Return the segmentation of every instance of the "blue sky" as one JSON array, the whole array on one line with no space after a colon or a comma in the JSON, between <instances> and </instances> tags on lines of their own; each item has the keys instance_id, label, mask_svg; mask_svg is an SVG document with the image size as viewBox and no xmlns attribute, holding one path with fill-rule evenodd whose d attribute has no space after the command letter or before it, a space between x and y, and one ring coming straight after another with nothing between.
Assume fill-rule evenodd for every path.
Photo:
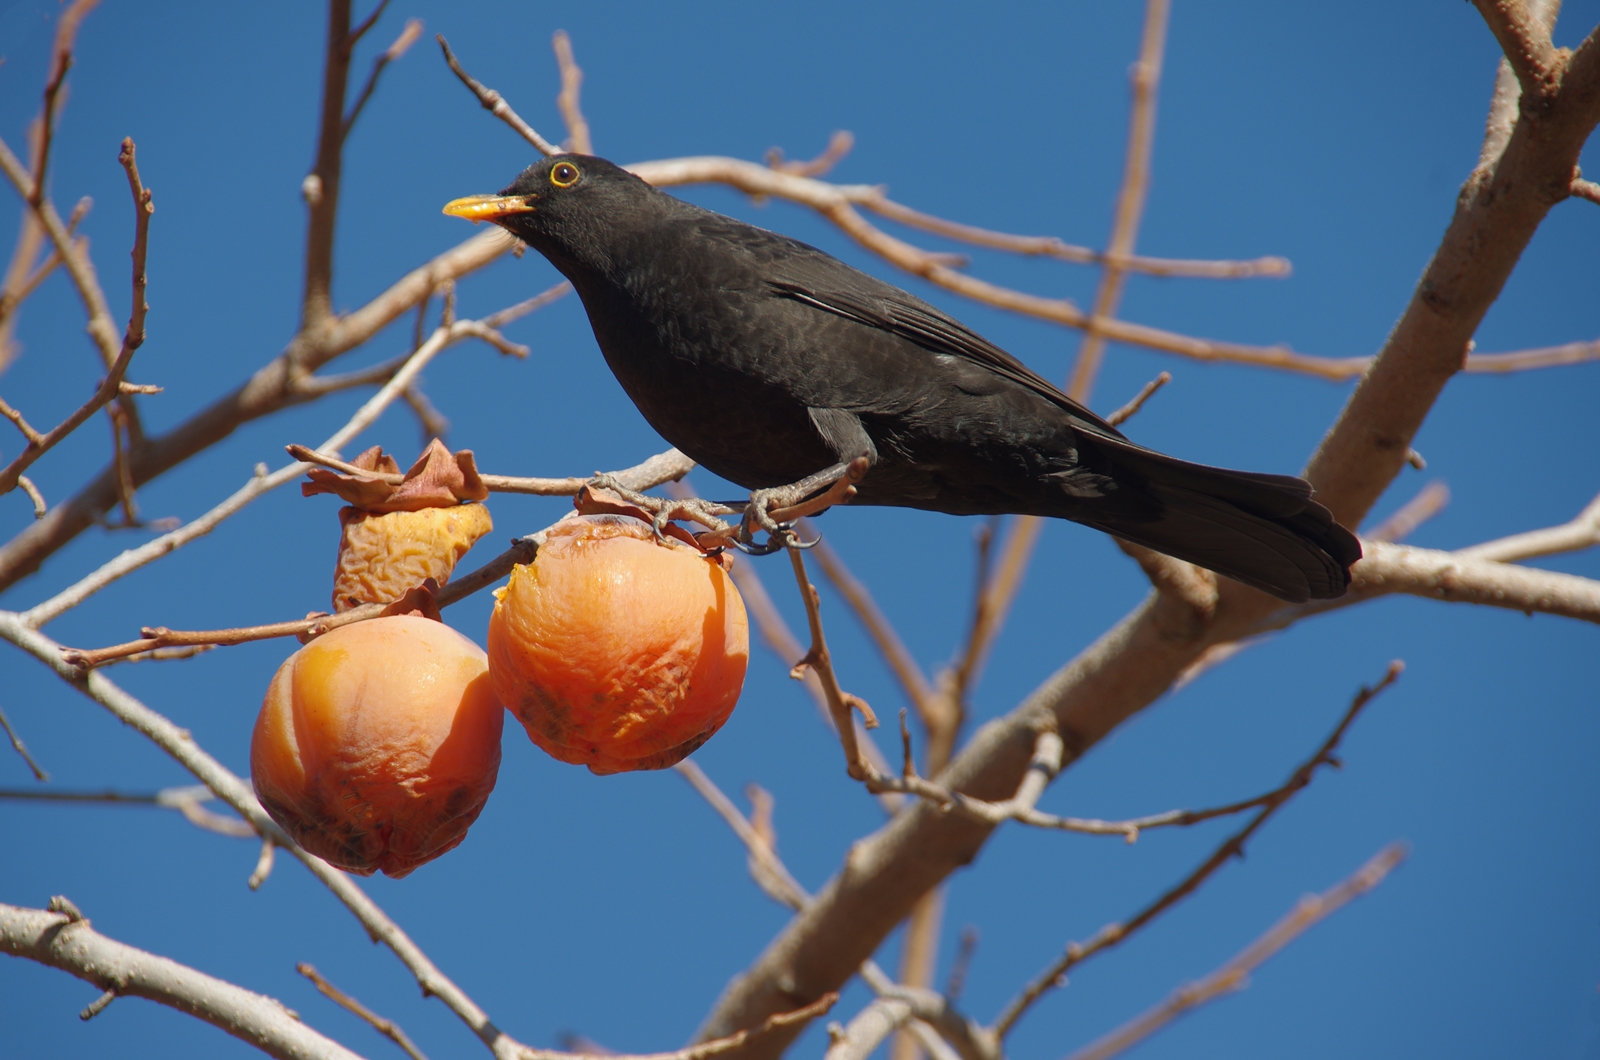
<instances>
[{"instance_id":1,"label":"blue sky","mask_svg":"<svg viewBox=\"0 0 1600 1060\"><path fill-rule=\"evenodd\" d=\"M1246 798L1276 784L1321 741L1356 689L1401 657L1408 671L1350 734L1341 771L1326 773L1204 890L1126 946L1087 965L1027 1018L1008 1044L1014 1057L1060 1057L1224 961L1308 892L1328 887L1394 838L1411 843L1412 857L1383 887L1308 935L1229 997L1141 1047L1138 1057L1600 1056L1600 771L1593 626L1402 598L1336 613L1285 632L1147 709L1061 778L1041 803L1050 812L1119 817ZM560 136L550 32L572 33L598 152L621 162L695 154L811 156L841 127L858 139L834 179L887 185L899 202L968 223L1101 245L1120 173L1140 4L751 4L538 6L396 2L356 67L414 16L448 37L466 64L552 139ZM1175 257L1288 256L1295 272L1281 281L1130 280L1122 316L1184 333L1344 357L1374 352L1404 307L1476 158L1498 49L1471 5L1178 3L1172 18L1142 252ZM304 217L298 189L312 157L325 17L317 5L109 4L85 23L50 184L59 204L95 197L85 226L116 317L126 316L129 209L116 144L131 134L157 205L150 242L149 338L129 377L168 388L142 403L152 430L177 424L279 352L297 323ZM463 847L405 879L363 885L510 1034L541 1047L574 1030L618 1050L670 1049L688 1038L729 978L747 966L788 917L749 883L738 843L681 779L667 772L603 778L548 760L509 725L499 787ZM256 844L202 833L166 811L0 804L0 901L35 906L66 893L108 934L284 1000L315 1026L373 1057L393 1048L317 995L292 967L304 960L403 1026L435 1059L480 1048L314 880L286 858L260 893L245 889ZM349 310L469 232L438 209L448 198L500 188L529 160L529 149L466 96L427 38L388 72L348 146L334 302ZM1447 549L1568 520L1600 490L1600 364L1452 381L1415 442L1429 468L1404 472L1375 510L1379 517L1440 478L1453 501L1412 540ZM1004 829L951 884L943 967L964 924L982 934L962 1005L985 1021L1069 940L1132 913L1206 855L1228 824L1121 841ZM426 390L486 471L553 476L626 466L663 447L605 370L578 302L567 299L508 329L533 355L517 363L475 344L454 348L426 372ZM143 624L206 628L288 618L325 605L337 536L334 502L287 489L46 628L75 646L125 641ZM1176 378L1127 429L1136 440L1196 460L1284 473L1300 469L1351 386L1113 346L1091 404L1108 412L1163 368ZM839 752L782 660L757 652L739 710L695 760L732 795L754 780L775 794L781 854L806 887L819 888L881 812L839 769ZM1147 583L1105 537L1054 522L973 703L974 723L1000 715L1141 599ZM836 509L821 524L930 671L947 661L967 622L975 523L921 512ZM0 1005L8 1051L24 1057L253 1055L220 1032L144 1001L121 1000L87 1025L73 1018L95 991L53 969L2 961ZM20 653L0 650L0 703L60 787L140 791L190 782L180 767ZM1600 337L1600 208L1574 199L1554 207L1477 336L1479 351L1506 351ZM291 646L269 641L111 673L241 775L261 691ZM804 208L702 187L685 197L816 244L943 307L1054 379L1070 368L1078 334L962 301L876 261ZM320 443L366 396L353 392L254 424L139 494L148 516L195 517L292 442ZM57 277L28 302L0 393L40 423L71 410L95 379L72 290ZM0 9L0 133L16 150L38 101L56 5L27 0ZM823 594L843 683L891 718L904 700L835 595ZM90 531L1 598L0 607L26 608L143 537ZM1090 303L1094 270L975 251L970 270L995 282ZM554 269L534 255L501 261L460 285L462 313L484 314L554 283ZM106 460L105 430L96 422L40 462L32 476L55 503ZM560 500L495 497L496 532L467 563L560 516ZM411 455L417 425L396 408L361 440ZM409 342L409 318L345 359L349 368L391 357ZM1571 46L1600 19L1600 1L1568 3L1556 41ZM481 642L490 603L485 593L450 612L450 623ZM802 618L781 558L759 568L792 623ZM1534 562L1600 578L1600 554ZM30 518L22 496L0 499L6 536ZM0 753L0 787L31 783L20 759ZM0 245L11 246L20 204L0 211ZM793 1055L820 1055L827 1038L815 1027ZM866 999L854 985L836 1016L847 1019Z\"/></svg>"}]
</instances>

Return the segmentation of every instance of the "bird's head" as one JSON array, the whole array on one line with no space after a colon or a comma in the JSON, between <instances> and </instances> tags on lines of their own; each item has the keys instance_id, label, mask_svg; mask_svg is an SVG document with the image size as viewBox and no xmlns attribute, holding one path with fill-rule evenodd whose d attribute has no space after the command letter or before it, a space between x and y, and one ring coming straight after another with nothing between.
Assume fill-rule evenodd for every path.
<instances>
[{"instance_id":1,"label":"bird's head","mask_svg":"<svg viewBox=\"0 0 1600 1060\"><path fill-rule=\"evenodd\" d=\"M450 201L442 212L474 221L489 221L499 225L549 257L568 257L581 248L603 242L603 229L626 225L629 219L648 212L652 188L633 174L603 159L587 155L563 154L543 159L529 167L497 195L471 196Z\"/></svg>"}]
</instances>

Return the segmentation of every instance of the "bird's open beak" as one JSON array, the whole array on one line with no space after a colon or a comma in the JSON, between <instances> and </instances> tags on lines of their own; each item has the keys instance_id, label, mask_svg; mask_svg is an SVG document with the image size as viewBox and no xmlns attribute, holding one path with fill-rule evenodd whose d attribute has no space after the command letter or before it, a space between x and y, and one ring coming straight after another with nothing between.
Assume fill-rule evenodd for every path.
<instances>
[{"instance_id":1,"label":"bird's open beak","mask_svg":"<svg viewBox=\"0 0 1600 1060\"><path fill-rule=\"evenodd\" d=\"M443 206L443 213L476 222L483 221L495 221L508 215L534 211L537 207L522 196L501 196L479 195L456 199Z\"/></svg>"}]
</instances>

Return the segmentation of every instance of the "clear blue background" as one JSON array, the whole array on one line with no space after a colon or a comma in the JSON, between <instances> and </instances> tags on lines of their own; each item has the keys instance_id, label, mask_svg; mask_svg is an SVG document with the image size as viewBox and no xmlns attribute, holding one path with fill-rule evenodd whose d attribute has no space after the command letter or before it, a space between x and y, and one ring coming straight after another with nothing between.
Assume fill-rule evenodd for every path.
<instances>
[{"instance_id":1,"label":"clear blue background","mask_svg":"<svg viewBox=\"0 0 1600 1060\"><path fill-rule=\"evenodd\" d=\"M1306 622L1166 698L1100 745L1045 795L1048 811L1118 817L1248 797L1275 784L1322 739L1356 688L1402 657L1408 673L1349 736L1343 772L1326 773L1201 893L1039 1005L1008 1042L1017 1057L1062 1056L1223 961L1310 891L1328 887L1393 838L1413 844L1412 859L1377 892L1313 931L1231 996L1143 1046L1139 1057L1600 1056L1600 774L1594 626L1400 598ZM400 0L359 51L357 77L408 16L421 17L548 136L561 137L550 31L573 33L598 151L622 162L701 153L811 157L838 127L858 137L836 180L887 183L900 202L970 223L1102 245L1120 170L1141 4L467 5ZM1181 332L1339 356L1373 353L1403 308L1476 158L1498 50L1470 4L1180 3L1172 19L1143 252L1184 257L1289 256L1293 278L1236 282L1132 278L1122 315ZM85 225L116 317L126 318L130 209L116 144L131 134L157 205L150 242L150 336L130 375L168 388L141 403L153 431L178 423L278 353L297 324L304 222L299 186L312 158L325 18L317 4L111 4L85 23L50 181L63 213L83 193L97 202ZM736 839L672 773L599 778L547 759L509 725L499 789L463 847L407 879L364 886L507 1032L538 1046L574 1030L619 1051L674 1048L788 917L749 883ZM293 965L308 960L441 1057L474 1055L481 1046L289 858L258 894L245 889L257 844L199 832L166 810L42 806L0 802L0 900L37 907L62 892L109 934L286 1001L312 1024L372 1057L396 1055L371 1031L315 994ZM348 145L335 304L355 309L406 270L471 234L441 203L506 184L531 152L456 85L427 38L389 72ZM1600 364L1451 382L1416 441L1429 470L1404 473L1376 511L1380 517L1436 477L1449 483L1453 503L1412 540L1445 549L1568 520L1600 489ZM982 932L963 1006L985 1021L1068 941L1133 912L1203 858L1231 824L1121 841L1004 829L951 884L944 966L962 924ZM427 390L487 471L554 475L625 466L663 448L604 369L578 302L568 299L508 329L533 355L517 363L476 344L454 348L427 371ZM326 605L337 505L288 489L47 627L70 645L125 641L143 624L204 628L286 618ZM1163 368L1176 379L1130 426L1136 439L1198 460L1284 472L1300 469L1351 386L1114 346L1092 403L1106 412ZM837 748L783 662L758 649L740 711L696 759L731 794L755 780L776 794L780 850L801 882L819 888L881 812L842 772ZM1132 606L1148 586L1102 535L1054 522L974 702L975 722L1001 714ZM975 522L912 512L836 510L822 524L931 671L946 661L967 624ZM94 988L32 962L0 960L0 1053L19 1057L256 1055L215 1029L141 1000L121 1000L86 1026L74 1017ZM62 788L147 790L191 781L173 762L21 653L0 650L0 702ZM1600 208L1574 199L1554 208L1477 337L1479 350L1503 351L1600 337ZM260 691L291 645L270 641L111 673L242 775ZM1054 379L1068 372L1078 334L961 301L873 260L807 210L707 187L687 197L820 245L945 307ZM195 517L292 442L320 443L367 395L350 392L251 426L138 495L147 516ZM22 311L23 354L0 390L40 424L78 403L98 371L71 287L56 277ZM42 85L56 5L28 0L0 10L0 133L19 151ZM892 719L903 699L836 597L823 590L844 683ZM0 600L26 608L147 534L89 532ZM545 288L555 271L535 255L502 261L461 284L461 311L480 315ZM975 252L974 274L1043 294L1092 299L1094 270ZM54 503L104 463L108 442L97 420L37 465L32 475ZM497 531L468 564L558 517L563 501L496 497ZM361 441L412 454L418 428L397 408ZM410 317L334 367L373 363L406 347ZM1569 3L1556 42L1573 46L1600 18L1600 2ZM490 602L485 593L451 611L450 622L481 640ZM759 568L793 622L799 606L780 559ZM30 519L18 492L0 500L6 535ZM0 785L30 784L20 759L0 753ZM1600 577L1594 553L1538 562ZM0 247L12 245L19 204L0 208ZM819 1056L827 1039L815 1026L794 1055ZM835 1015L847 1019L866 999L857 984Z\"/></svg>"}]
</instances>

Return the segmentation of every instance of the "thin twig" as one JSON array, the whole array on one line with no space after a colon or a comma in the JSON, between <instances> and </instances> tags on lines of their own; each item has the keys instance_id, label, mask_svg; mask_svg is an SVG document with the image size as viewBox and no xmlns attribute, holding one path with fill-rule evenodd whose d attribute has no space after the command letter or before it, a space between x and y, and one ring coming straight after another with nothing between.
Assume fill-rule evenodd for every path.
<instances>
[{"instance_id":1,"label":"thin twig","mask_svg":"<svg viewBox=\"0 0 1600 1060\"><path fill-rule=\"evenodd\" d=\"M1019 995L1007 1004L990 1028L997 1037L1004 1038L1022 1016L1041 996L1060 984L1067 970L1093 955L1116 946L1199 888L1213 874L1231 859L1241 856L1248 840L1261 826L1308 784L1319 766L1336 762L1334 754L1348 728L1367 705L1400 676L1404 664L1392 661L1384 677L1375 685L1361 689L1330 736L1310 759L1301 765L1278 792L1245 827L1228 838L1193 872L1127 921L1105 925L1087 944L1071 943L1062 956L1028 984Z\"/></svg>"},{"instance_id":2,"label":"thin twig","mask_svg":"<svg viewBox=\"0 0 1600 1060\"><path fill-rule=\"evenodd\" d=\"M139 640L92 650L67 649L65 657L70 664L89 669L161 648L191 645L231 645L284 637L317 637L335 628L381 616L388 604L365 604L333 615L315 614L299 620L201 631L181 631L160 627L144 627ZM531 563L543 534L535 534L518 540L506 552L466 575L456 577L433 595L442 608L492 585L507 574L515 563ZM616 474L647 489L686 472L693 464L674 449ZM75 585L68 599L58 604L55 597L18 618L30 624L40 615L39 624L80 601L85 593ZM309 464L297 463L256 481L265 482L292 471L296 478ZM247 500L271 487L256 488ZM89 588L91 592L109 582L101 582ZM116 577L129 571L118 569ZM587 480L578 480L580 488Z\"/></svg>"},{"instance_id":3,"label":"thin twig","mask_svg":"<svg viewBox=\"0 0 1600 1060\"><path fill-rule=\"evenodd\" d=\"M899 999L912 1006L906 1018L915 1019L920 1029L915 1031L919 1043L939 1060L957 1060L943 1041L954 1044L962 1060L1000 1060L997 1041L955 1009L953 1000L929 990L911 988L894 982L870 957L858 968L863 979L881 998ZM748 849L751 875L764 892L779 902L801 912L810 901L810 895L798 884L778 857L770 835L770 826L744 817L725 794L690 760L674 766L724 819ZM770 797L756 788L751 799L761 814L770 814ZM767 802L764 809L757 800L764 795Z\"/></svg>"},{"instance_id":4,"label":"thin twig","mask_svg":"<svg viewBox=\"0 0 1600 1060\"><path fill-rule=\"evenodd\" d=\"M972 961L979 941L979 934L976 928L970 925L963 928L960 937L958 949L949 971L944 994L953 1003L958 1001L963 992Z\"/></svg>"},{"instance_id":5,"label":"thin twig","mask_svg":"<svg viewBox=\"0 0 1600 1060\"><path fill-rule=\"evenodd\" d=\"M1569 522L1554 527L1517 534L1461 549L1455 554L1471 558L1507 563L1538 557L1585 549L1600 544L1600 496L1596 496Z\"/></svg>"},{"instance_id":6,"label":"thin twig","mask_svg":"<svg viewBox=\"0 0 1600 1060\"><path fill-rule=\"evenodd\" d=\"M246 485L199 518L136 549L126 551L76 583L26 612L22 619L35 629L75 606L114 581L204 535L259 496L302 475L309 466L298 461L269 474L264 464ZM317 450L321 453L336 452L369 427L404 391L431 359L443 350L473 333L474 321L462 321L452 328L436 330L353 416Z\"/></svg>"},{"instance_id":7,"label":"thin twig","mask_svg":"<svg viewBox=\"0 0 1600 1060\"><path fill-rule=\"evenodd\" d=\"M1143 387L1135 397L1106 417L1106 422L1114 426L1119 426L1141 410L1144 404L1160 389L1171 381L1172 377L1169 372L1163 371Z\"/></svg>"},{"instance_id":8,"label":"thin twig","mask_svg":"<svg viewBox=\"0 0 1600 1060\"><path fill-rule=\"evenodd\" d=\"M418 385L406 388L402 395L402 399L417 418L421 434L421 444L425 446L431 439L447 440L451 425L450 420L440 412Z\"/></svg>"},{"instance_id":9,"label":"thin twig","mask_svg":"<svg viewBox=\"0 0 1600 1060\"><path fill-rule=\"evenodd\" d=\"M422 19L410 18L392 44L375 59L367 81L344 120L341 137L347 139L363 109L375 90L380 76L387 65L403 56L421 35L423 28ZM351 36L358 36L359 30Z\"/></svg>"},{"instance_id":10,"label":"thin twig","mask_svg":"<svg viewBox=\"0 0 1600 1060\"><path fill-rule=\"evenodd\" d=\"M1219 968L1196 982L1185 984L1161 1003L1087 1046L1071 1054L1066 1060L1105 1060L1127 1050L1187 1012L1249 986L1251 973L1313 926L1379 885L1407 856L1406 846L1396 843L1386 847L1345 880L1319 895L1308 895L1268 931Z\"/></svg>"},{"instance_id":11,"label":"thin twig","mask_svg":"<svg viewBox=\"0 0 1600 1060\"><path fill-rule=\"evenodd\" d=\"M1087 403L1102 359L1106 341L1099 323L1114 316L1125 285L1126 273L1119 261L1133 253L1148 192L1151 156L1153 152L1156 103L1163 61L1170 0L1147 0L1139 56L1131 71L1133 97L1124 167L1101 282L1097 291L1091 315L1067 389L1070 396L1081 403Z\"/></svg>"},{"instance_id":12,"label":"thin twig","mask_svg":"<svg viewBox=\"0 0 1600 1060\"><path fill-rule=\"evenodd\" d=\"M202 804L216 796L205 786L188 785L166 788L150 794L131 794L108 790L95 792L25 789L0 789L0 800L87 804L91 803L153 805L178 811L192 824L204 830L231 837L253 837L258 833L249 823L210 810Z\"/></svg>"},{"instance_id":13,"label":"thin twig","mask_svg":"<svg viewBox=\"0 0 1600 1060\"><path fill-rule=\"evenodd\" d=\"M41 782L49 781L49 775L34 759L12 725L4 710L0 707L0 728L4 729L14 749L27 765L35 778Z\"/></svg>"},{"instance_id":14,"label":"thin twig","mask_svg":"<svg viewBox=\"0 0 1600 1060\"><path fill-rule=\"evenodd\" d=\"M41 519L48 513L48 506L41 492L29 477L25 475L18 475L17 480L18 486L22 489L32 502L35 520Z\"/></svg>"},{"instance_id":15,"label":"thin twig","mask_svg":"<svg viewBox=\"0 0 1600 1060\"><path fill-rule=\"evenodd\" d=\"M787 548L798 587L805 605L812 643L790 674L795 677L809 668L817 674L827 699L829 709L845 755L848 773L853 779L866 780L876 771L861 750L853 722L854 710L860 710L868 728L876 727L877 721L865 701L842 690L833 669L821 622L820 601L815 588L807 578L802 550L791 546Z\"/></svg>"},{"instance_id":16,"label":"thin twig","mask_svg":"<svg viewBox=\"0 0 1600 1060\"><path fill-rule=\"evenodd\" d=\"M462 82L478 99L482 106L507 124L544 155L549 156L561 153L559 148L546 140L520 117L509 105L499 93L477 81L464 70L442 34L435 34L450 68Z\"/></svg>"},{"instance_id":17,"label":"thin twig","mask_svg":"<svg viewBox=\"0 0 1600 1060\"><path fill-rule=\"evenodd\" d=\"M924 213L890 200L880 193L875 197L863 197L860 204L875 213L915 228L973 245L1031 256L1046 256L1077 264L1112 265L1129 272L1160 276L1227 279L1261 277L1281 278L1290 275L1292 268L1287 259L1275 255L1247 260L1203 260L1158 258L1133 254L1121 255L1070 244L1052 236L1023 236L999 232L948 220ZM786 163L785 171L804 176L821 175L799 168L803 164Z\"/></svg>"},{"instance_id":18,"label":"thin twig","mask_svg":"<svg viewBox=\"0 0 1600 1060\"><path fill-rule=\"evenodd\" d=\"M63 12L58 23L49 74L44 91L40 120L40 131L32 174L34 190L27 200L36 211L44 200L50 150L53 140L60 93L72 64L76 36L83 20L98 4L98 0L77 0Z\"/></svg>"},{"instance_id":19,"label":"thin twig","mask_svg":"<svg viewBox=\"0 0 1600 1060\"><path fill-rule=\"evenodd\" d=\"M276 844L271 836L263 837L257 864L247 880L247 886L252 890L257 890L265 883L274 867Z\"/></svg>"},{"instance_id":20,"label":"thin twig","mask_svg":"<svg viewBox=\"0 0 1600 1060\"><path fill-rule=\"evenodd\" d=\"M693 760L683 760L673 767L709 803L731 828L747 849L751 875L759 887L770 897L789 908L799 910L810 900L810 895L798 882L779 858L771 841L741 813L728 797L718 788Z\"/></svg>"},{"instance_id":21,"label":"thin twig","mask_svg":"<svg viewBox=\"0 0 1600 1060\"><path fill-rule=\"evenodd\" d=\"M892 624L876 603L867 587L858 579L825 539L812 549L825 574L856 615L926 724L927 704L935 694L933 688ZM807 520L800 528L815 535L815 527Z\"/></svg>"},{"instance_id":22,"label":"thin twig","mask_svg":"<svg viewBox=\"0 0 1600 1060\"><path fill-rule=\"evenodd\" d=\"M543 478L481 474L479 478L489 491L544 496L574 496L586 485L592 482L594 477ZM671 449L625 471L607 473L627 485L639 481L649 481L648 485L630 488L649 489L668 481L676 481L695 467L694 462L677 450ZM404 474L365 469L305 446L290 444L285 450L298 460L373 481L396 485L403 484Z\"/></svg>"},{"instance_id":23,"label":"thin twig","mask_svg":"<svg viewBox=\"0 0 1600 1060\"><path fill-rule=\"evenodd\" d=\"M395 1043L414 1060L428 1059L395 1022L377 1014L357 1000L336 987L324 977L310 963L298 962L295 969L314 984L318 991L343 1008L361 1018L381 1034Z\"/></svg>"},{"instance_id":24,"label":"thin twig","mask_svg":"<svg viewBox=\"0 0 1600 1060\"><path fill-rule=\"evenodd\" d=\"M569 35L563 30L558 30L553 34L552 43L560 72L561 88L557 102L568 130L567 150L574 153L592 155L594 151L590 128L582 112L580 104L580 91L583 78L582 70L576 63Z\"/></svg>"},{"instance_id":25,"label":"thin twig","mask_svg":"<svg viewBox=\"0 0 1600 1060\"><path fill-rule=\"evenodd\" d=\"M114 419L113 428L117 453L122 454L120 426L134 437L136 420L130 415L132 397L121 395L121 383L134 353L144 341L147 305L145 299L146 275L145 268L148 240L148 219L154 209L150 191L142 186L137 169L133 140L124 138L119 158L126 171L135 204L136 225L133 249L133 301L128 326L106 375L89 400L50 431L31 435L27 447L0 472L0 495L16 488L24 471L46 452L113 400L118 401L125 418L120 425ZM16 179L20 164L0 142L0 166ZM47 201L38 209L48 231L54 212ZM120 476L130 487L124 491L125 507L131 510L131 483L125 475ZM76 258L76 250L62 253L69 263ZM19 414L13 420L21 429L23 425ZM119 459L119 469L126 465ZM94 291L100 291L96 281Z\"/></svg>"},{"instance_id":26,"label":"thin twig","mask_svg":"<svg viewBox=\"0 0 1600 1060\"><path fill-rule=\"evenodd\" d=\"M1425 485L1414 497L1397 509L1377 526L1364 533L1364 537L1373 540L1392 542L1400 542L1407 538L1424 522L1434 517L1446 507L1450 498L1448 486L1441 480L1433 480Z\"/></svg>"},{"instance_id":27,"label":"thin twig","mask_svg":"<svg viewBox=\"0 0 1600 1060\"><path fill-rule=\"evenodd\" d=\"M766 164L771 168L789 174L806 177L819 177L827 174L850 152L855 142L853 134L845 130L837 130L832 135L824 151L813 159L806 161L786 161L780 148L771 148L765 156Z\"/></svg>"}]
</instances>

